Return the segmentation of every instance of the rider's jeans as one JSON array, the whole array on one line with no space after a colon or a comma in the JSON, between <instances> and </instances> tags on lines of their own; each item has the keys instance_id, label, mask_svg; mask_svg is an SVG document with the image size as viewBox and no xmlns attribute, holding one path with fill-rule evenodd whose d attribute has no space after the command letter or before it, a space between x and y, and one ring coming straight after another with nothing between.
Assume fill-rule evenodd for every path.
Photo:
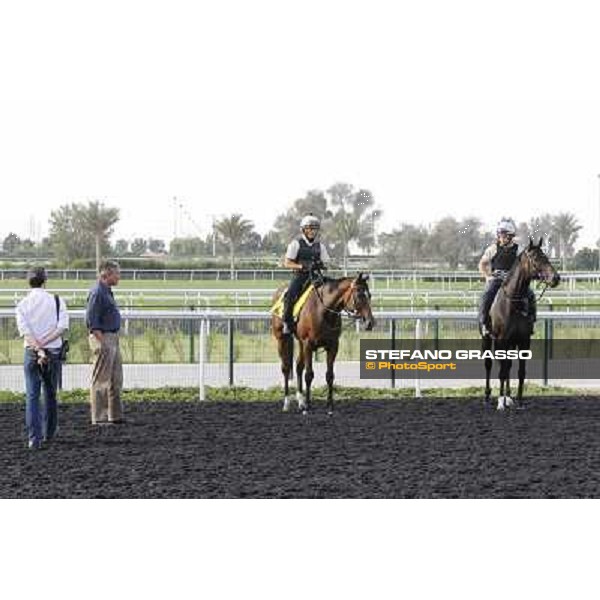
<instances>
[{"instance_id":1,"label":"rider's jeans","mask_svg":"<svg viewBox=\"0 0 600 600\"><path fill-rule=\"evenodd\" d=\"M29 441L35 444L39 444L43 438L51 439L56 432L58 423L57 391L60 366L59 351L45 350L48 357L48 364L41 367L37 364L37 356L35 352L26 348L24 358L24 367L26 394L26 426ZM40 405L40 396L43 388L44 403Z\"/></svg>"},{"instance_id":2,"label":"rider's jeans","mask_svg":"<svg viewBox=\"0 0 600 600\"><path fill-rule=\"evenodd\" d=\"M488 318L489 312L496 294L502 284L502 279L498 278L491 278L487 280L480 302L479 309L479 322L481 325L485 325Z\"/></svg>"}]
</instances>

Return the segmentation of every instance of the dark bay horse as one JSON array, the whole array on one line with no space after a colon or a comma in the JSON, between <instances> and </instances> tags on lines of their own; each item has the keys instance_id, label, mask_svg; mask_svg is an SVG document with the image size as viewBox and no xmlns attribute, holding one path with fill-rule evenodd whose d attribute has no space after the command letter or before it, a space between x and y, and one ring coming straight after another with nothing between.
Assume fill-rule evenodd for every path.
<instances>
[{"instance_id":1,"label":"dark bay horse","mask_svg":"<svg viewBox=\"0 0 600 600\"><path fill-rule=\"evenodd\" d=\"M330 416L333 411L334 362L338 351L339 341L342 330L342 315L362 320L367 330L372 330L374 323L370 302L371 296L367 282L368 276L361 273L356 278L346 277L338 279L323 278L320 274L310 277L316 284L299 314L294 337L299 341L299 351L296 363L297 387L296 395L299 407L305 414L310 410L311 400L311 385L314 378L313 363L313 354L319 348L325 348L327 361L326 380L328 388L327 409ZM289 410L290 405L289 392L289 381L292 371L294 336L282 335L283 322L279 317L272 315L272 332L277 342L284 382L284 411ZM302 375L305 370L306 395L304 397ZM282 291L282 287L275 293L274 302Z\"/></svg>"},{"instance_id":2,"label":"dark bay horse","mask_svg":"<svg viewBox=\"0 0 600 600\"><path fill-rule=\"evenodd\" d=\"M543 239L541 237L537 246L531 238L529 244L519 256L498 291L490 310L491 330L492 336L483 336L482 343L482 350L500 349L505 350L529 350L531 342L531 327L527 311L527 290L532 279L541 280L546 287L555 288L559 283L560 277L541 248ZM511 359L502 359L500 363L499 381L500 387L497 409L503 410L513 404L510 394L510 371L512 364ZM517 406L522 406L523 387L526 371L526 360L519 358L518 377ZM486 377L485 402L491 403L490 375L492 364L492 358L485 358Z\"/></svg>"}]
</instances>

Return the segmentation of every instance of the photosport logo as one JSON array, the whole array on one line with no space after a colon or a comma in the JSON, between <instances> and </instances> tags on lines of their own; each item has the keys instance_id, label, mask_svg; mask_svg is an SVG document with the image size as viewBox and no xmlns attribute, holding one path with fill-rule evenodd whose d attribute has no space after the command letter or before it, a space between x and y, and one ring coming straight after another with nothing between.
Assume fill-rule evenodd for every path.
<instances>
[{"instance_id":1,"label":"photosport logo","mask_svg":"<svg viewBox=\"0 0 600 600\"><path fill-rule=\"evenodd\" d=\"M411 378L450 379L473 379L485 377L485 360L493 362L493 373L496 377L498 361L509 359L513 364L512 378L516 377L519 362L524 360L528 379L600 379L600 339L579 339L575 340L561 339L532 340L530 349L504 349L497 344L490 350L483 350L481 339L446 340L362 339L360 343L360 378L367 379Z\"/></svg>"}]
</instances>

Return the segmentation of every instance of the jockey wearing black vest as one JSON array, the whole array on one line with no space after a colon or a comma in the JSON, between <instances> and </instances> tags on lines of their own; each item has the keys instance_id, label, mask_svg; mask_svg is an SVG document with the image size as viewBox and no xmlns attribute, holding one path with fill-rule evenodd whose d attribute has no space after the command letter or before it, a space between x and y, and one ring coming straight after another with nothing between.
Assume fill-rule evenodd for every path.
<instances>
[{"instance_id":1,"label":"jockey wearing black vest","mask_svg":"<svg viewBox=\"0 0 600 600\"><path fill-rule=\"evenodd\" d=\"M283 334L288 336L292 333L294 324L293 317L293 306L309 282L311 267L322 265L330 259L324 244L316 240L320 227L320 220L311 213L302 219L300 224L302 236L292 241L288 246L285 257L284 266L293 270L294 273L284 297L283 322Z\"/></svg>"},{"instance_id":2,"label":"jockey wearing black vest","mask_svg":"<svg viewBox=\"0 0 600 600\"><path fill-rule=\"evenodd\" d=\"M494 299L508 272L514 264L518 256L518 245L512 241L516 233L516 227L513 220L509 218L500 220L496 229L497 241L486 249L479 263L479 271L486 279L486 284L479 307L479 322L482 335L490 335L489 312ZM527 292L528 312L533 334L533 324L536 319L536 300L534 292L529 287Z\"/></svg>"}]
</instances>

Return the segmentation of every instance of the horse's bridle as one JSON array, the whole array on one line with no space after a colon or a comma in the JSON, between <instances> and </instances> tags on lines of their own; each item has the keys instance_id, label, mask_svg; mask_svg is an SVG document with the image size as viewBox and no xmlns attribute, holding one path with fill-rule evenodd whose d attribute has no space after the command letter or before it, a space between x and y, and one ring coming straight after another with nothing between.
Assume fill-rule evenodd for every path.
<instances>
[{"instance_id":1,"label":"horse's bridle","mask_svg":"<svg viewBox=\"0 0 600 600\"><path fill-rule=\"evenodd\" d=\"M362 318L357 312L356 305L355 307L356 302L354 298L354 294L352 293L351 299L353 303L353 307L350 311L347 306L348 302L345 302L343 307L339 310L333 309L327 306L324 301L322 294L319 292L319 288L323 286L324 280L322 272L318 269L312 269L310 272L310 280L314 287L317 295L325 311L341 317L348 317L346 318L357 320ZM351 284L350 290L354 289Z\"/></svg>"},{"instance_id":2,"label":"horse's bridle","mask_svg":"<svg viewBox=\"0 0 600 600\"><path fill-rule=\"evenodd\" d=\"M537 298L537 302L541 299L550 285L545 279L541 280L539 277L540 271L538 271L537 274L538 285L536 287L544 286L540 294ZM527 250L525 250L524 253L527 259L532 271L534 266L532 259L529 255Z\"/></svg>"}]
</instances>

